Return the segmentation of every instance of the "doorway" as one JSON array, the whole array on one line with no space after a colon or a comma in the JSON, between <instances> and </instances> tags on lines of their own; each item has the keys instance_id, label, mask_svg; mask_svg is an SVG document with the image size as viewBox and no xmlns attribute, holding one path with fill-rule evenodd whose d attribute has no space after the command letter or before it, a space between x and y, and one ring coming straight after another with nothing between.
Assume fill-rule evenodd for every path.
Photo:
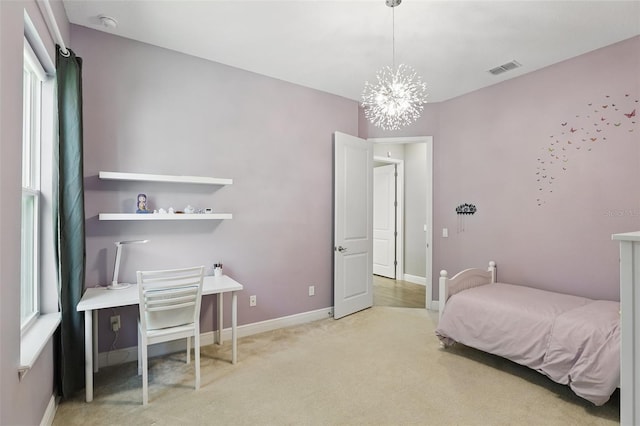
<instances>
[{"instance_id":1,"label":"doorway","mask_svg":"<svg viewBox=\"0 0 640 426\"><path fill-rule=\"evenodd\" d=\"M373 273L379 276L394 279L403 277L403 238L404 234L403 227L404 211L403 190L404 176L404 161L374 156L373 193Z\"/></svg>"},{"instance_id":2,"label":"doorway","mask_svg":"<svg viewBox=\"0 0 640 426\"><path fill-rule=\"evenodd\" d=\"M407 281L387 278L381 276L373 275L373 306L380 306L414 308L425 308L426 300L426 288L424 285L412 283Z\"/></svg>"},{"instance_id":3,"label":"doorway","mask_svg":"<svg viewBox=\"0 0 640 426\"><path fill-rule=\"evenodd\" d=\"M399 306L435 309L432 296L432 202L433 187L432 180L433 156L432 137L421 137L383 138L367 139L374 144L374 163L383 166L391 163L399 170L396 189L395 232L395 277L385 274L377 274L375 262L373 280L374 304L384 306ZM390 244L383 238L377 243L391 253ZM378 261L390 259L393 254L377 256ZM376 203L376 194L374 190L374 206Z\"/></svg>"}]
</instances>

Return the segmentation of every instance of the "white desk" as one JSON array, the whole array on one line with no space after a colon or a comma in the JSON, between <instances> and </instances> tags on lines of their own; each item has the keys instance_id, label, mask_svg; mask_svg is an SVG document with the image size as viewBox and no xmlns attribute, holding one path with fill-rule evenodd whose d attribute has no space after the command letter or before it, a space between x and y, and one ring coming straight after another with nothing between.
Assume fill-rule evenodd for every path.
<instances>
[{"instance_id":1,"label":"white desk","mask_svg":"<svg viewBox=\"0 0 640 426\"><path fill-rule=\"evenodd\" d=\"M97 361L98 357L98 339L97 314L99 309L139 304L139 296L137 284L128 288L119 290L109 290L105 287L87 288L77 306L77 311L85 311L85 367L86 401L90 403L93 399L93 373L98 371ZM202 295L217 294L218 308L218 329L216 333L216 341L220 344L222 343L223 307L223 293L232 292L232 364L237 363L237 291L243 290L243 286L228 276L215 277L211 276L204 276Z\"/></svg>"}]
</instances>

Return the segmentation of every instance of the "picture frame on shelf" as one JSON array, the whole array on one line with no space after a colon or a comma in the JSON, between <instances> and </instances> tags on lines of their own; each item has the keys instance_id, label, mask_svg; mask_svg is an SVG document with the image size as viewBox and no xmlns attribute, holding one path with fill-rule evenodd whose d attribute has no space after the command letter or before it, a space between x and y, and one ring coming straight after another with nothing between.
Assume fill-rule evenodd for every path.
<instances>
[{"instance_id":1,"label":"picture frame on shelf","mask_svg":"<svg viewBox=\"0 0 640 426\"><path fill-rule=\"evenodd\" d=\"M147 195L143 193L139 193L136 198L136 213L150 213L153 211L149 209L148 204Z\"/></svg>"}]
</instances>

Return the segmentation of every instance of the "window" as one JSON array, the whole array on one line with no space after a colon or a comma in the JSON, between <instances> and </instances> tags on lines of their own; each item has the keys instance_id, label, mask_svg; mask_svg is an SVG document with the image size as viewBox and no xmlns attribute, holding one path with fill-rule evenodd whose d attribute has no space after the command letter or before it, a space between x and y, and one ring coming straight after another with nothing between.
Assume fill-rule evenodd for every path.
<instances>
[{"instance_id":1,"label":"window","mask_svg":"<svg viewBox=\"0 0 640 426\"><path fill-rule=\"evenodd\" d=\"M40 276L39 271L40 247L40 208L41 204L40 177L41 126L42 114L42 84L47 78L45 71L25 38L24 48L23 87L22 193L21 220L21 293L20 301L21 323L22 330L27 329L39 315L39 290Z\"/></svg>"},{"instance_id":2,"label":"window","mask_svg":"<svg viewBox=\"0 0 640 426\"><path fill-rule=\"evenodd\" d=\"M25 10L24 21L23 79L23 114L21 234L20 295L19 303L21 332L19 376L21 380L33 366L60 323L61 317L58 304L53 205L55 166L53 161L57 127L55 69L53 62L34 25Z\"/></svg>"}]
</instances>

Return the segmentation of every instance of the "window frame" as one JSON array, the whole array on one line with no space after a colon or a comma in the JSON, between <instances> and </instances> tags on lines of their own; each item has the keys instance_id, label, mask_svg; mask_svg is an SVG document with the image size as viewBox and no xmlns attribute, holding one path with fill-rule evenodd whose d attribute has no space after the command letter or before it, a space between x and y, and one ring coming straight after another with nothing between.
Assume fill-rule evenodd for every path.
<instances>
[{"instance_id":1,"label":"window frame","mask_svg":"<svg viewBox=\"0 0 640 426\"><path fill-rule=\"evenodd\" d=\"M41 102L38 133L40 140L40 147L38 151L40 157L37 169L40 173L39 179L40 189L38 212L40 217L37 233L39 244L38 258L35 264L38 268L38 279L37 296L33 298L39 305L39 315L34 315L32 321L24 328L20 319L20 364L18 368L19 377L21 381L34 365L47 346L61 322L58 288L58 274L55 247L57 243L55 234L54 203L55 186L57 181L57 169L54 163L57 135L57 116L56 69L48 49L25 9L24 16L24 39L29 47L24 48L23 61L31 61L40 80ZM21 299L14 301L20 306ZM20 311L17 316L21 317Z\"/></svg>"},{"instance_id":2,"label":"window frame","mask_svg":"<svg viewBox=\"0 0 640 426\"><path fill-rule=\"evenodd\" d=\"M42 212L41 175L42 123L43 84L49 77L38 59L26 37L24 41L23 74L23 119L22 160L21 242L20 315L21 335L36 322L40 314L41 276L40 262L42 246L40 229ZM31 200L31 207L27 208L28 201ZM31 232L26 235L25 230L29 228Z\"/></svg>"}]
</instances>

